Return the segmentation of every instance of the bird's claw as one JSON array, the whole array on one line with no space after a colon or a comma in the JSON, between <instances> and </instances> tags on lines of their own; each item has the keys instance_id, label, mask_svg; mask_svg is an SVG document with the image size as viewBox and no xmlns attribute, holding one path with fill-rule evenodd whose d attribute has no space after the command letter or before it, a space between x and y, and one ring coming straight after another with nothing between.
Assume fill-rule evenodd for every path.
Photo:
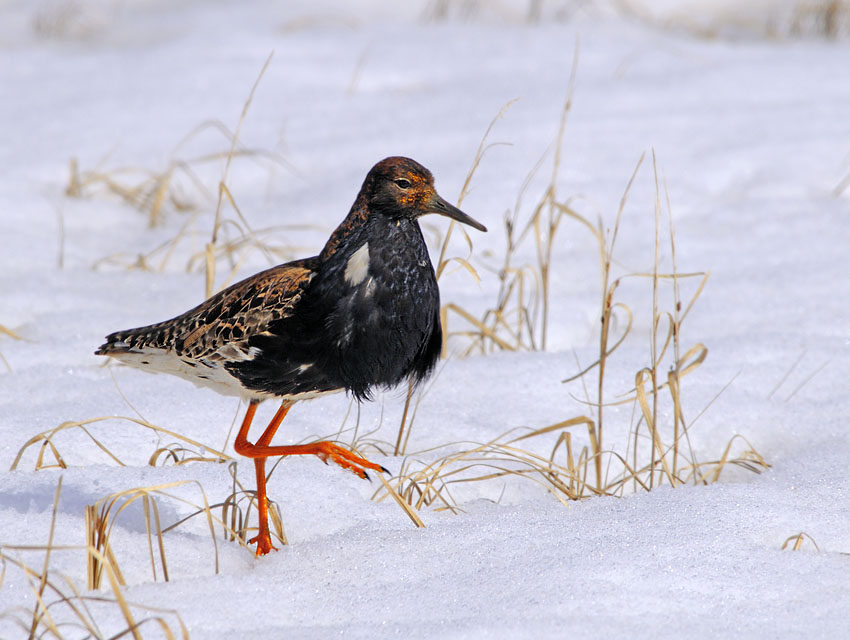
<instances>
[{"instance_id":1,"label":"bird's claw","mask_svg":"<svg viewBox=\"0 0 850 640\"><path fill-rule=\"evenodd\" d=\"M344 469L353 472L361 478L371 480L366 470L366 468L377 472L389 473L383 466L375 464L360 456L331 442L323 441L316 444L317 448L316 455L326 463L332 461Z\"/></svg>"},{"instance_id":2,"label":"bird's claw","mask_svg":"<svg viewBox=\"0 0 850 640\"><path fill-rule=\"evenodd\" d=\"M255 553L257 557L266 555L272 551L276 551L278 550L272 543L268 531L260 533L256 536L248 540L248 545L256 543L257 547Z\"/></svg>"}]
</instances>

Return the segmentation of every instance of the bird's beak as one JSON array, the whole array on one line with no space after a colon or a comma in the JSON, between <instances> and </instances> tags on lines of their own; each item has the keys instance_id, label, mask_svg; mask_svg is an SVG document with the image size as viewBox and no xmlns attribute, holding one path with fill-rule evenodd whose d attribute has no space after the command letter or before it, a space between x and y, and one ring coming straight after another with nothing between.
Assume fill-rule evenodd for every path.
<instances>
[{"instance_id":1,"label":"bird's beak","mask_svg":"<svg viewBox=\"0 0 850 640\"><path fill-rule=\"evenodd\" d=\"M480 231L484 232L488 231L486 227L456 207L446 201L435 192L433 196L427 204L425 213L433 213L443 215L470 226Z\"/></svg>"}]
</instances>

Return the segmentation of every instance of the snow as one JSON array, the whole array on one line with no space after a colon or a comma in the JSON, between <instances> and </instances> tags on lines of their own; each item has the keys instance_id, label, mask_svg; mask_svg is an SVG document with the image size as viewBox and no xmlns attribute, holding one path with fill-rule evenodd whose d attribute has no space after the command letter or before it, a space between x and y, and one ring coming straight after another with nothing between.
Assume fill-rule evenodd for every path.
<instances>
[{"instance_id":1,"label":"snow","mask_svg":"<svg viewBox=\"0 0 850 640\"><path fill-rule=\"evenodd\" d=\"M315 253L347 211L368 168L386 155L409 155L433 170L439 192L455 203L485 130L504 104L519 97L495 124L484 156L461 207L491 229L486 235L470 230L480 285L461 268L441 281L443 300L480 312L495 299L505 240L502 221L539 157L550 152L522 200L524 217L545 187L576 45L579 58L556 186L583 215L612 227L625 186L642 152L648 153L626 202L615 252L616 274L651 271L654 251L652 150L672 206L679 272L711 271L707 285L683 325L682 348L705 344L709 358L682 383L688 421L707 407L690 432L700 459L716 459L737 433L773 466L760 475L729 468L716 483L562 503L536 483L505 478L455 488L460 514L423 507L418 530L392 500L370 500L380 488L312 459L287 459L269 479L270 496L280 504L289 545L263 559L217 533L218 560L205 520L197 517L164 536L171 581L152 578L142 511L137 504L116 519L112 545L134 604L177 612L193 638L269 637L584 637L848 637L850 518L847 475L850 360L849 191L834 192L850 171L850 45L845 39L707 38L593 11L548 11L534 24L523 23L524 3L482 4L470 19L423 20L424 5L378 3L101 2L8 2L0 32L0 324L22 339L0 334L0 538L4 554L40 570L44 553L10 547L47 544L57 482L63 478L53 543L84 545L84 507L120 490L180 483L167 491L197 503L223 501L233 490L229 464L147 465L153 450L170 440L122 418L87 425L126 466L114 462L79 430L68 429L55 439L69 468L34 471L37 451L28 449L16 471L7 471L28 439L65 422L112 416L137 417L219 449L244 407L183 381L103 364L92 352L108 332L172 317L203 299L204 275L195 256L209 239L223 160L193 166L206 193L178 172L180 195L198 208L188 234L159 271L125 268L175 235L192 215L165 208L160 226L102 187L79 199L65 196L73 156L81 172L122 168L162 172L171 162L227 151L228 141L212 127L181 143L199 124L215 120L233 130L269 52L275 51L239 131L241 145L274 153L279 160L236 158L226 181L249 225L281 252L241 254L238 278L278 261ZM459 450L461 442L487 442L514 428L539 428L588 412L580 383L560 383L598 355L600 280L597 248L586 228L568 219L560 227L554 254L548 350L457 356L467 343L458 338L418 408L408 447L412 463ZM405 394L395 389L357 411L342 394L295 406L278 436L282 444L323 436L394 443ZM616 294L636 313L633 334L608 363L606 397L626 392L649 357L651 285L632 278ZM8 562L0 591L0 614L36 607L26 576ZM56 550L51 557L51 574L86 590L84 552ZM734 7L693 1L664 3L672 18L687 9L698 23L722 24ZM605 445L625 450L632 405L609 412ZM116 606L93 609L104 637L126 628ZM187 505L165 497L157 503L164 526L192 512ZM404 460L368 448L368 457L398 473ZM27 635L7 617L0 617L0 638ZM253 487L253 466L238 461L239 482ZM782 550L786 538L807 534L801 551ZM429 237L448 224L433 217L422 222ZM546 456L558 434L529 446ZM793 15L793 3L776 2L771 15ZM524 244L517 261L533 261L533 246ZM258 412L257 424L275 410L268 402ZM217 286L227 277L228 265L220 261ZM692 297L696 281L686 282L682 299ZM143 637L162 637L148 621ZM754 4L738 15L754 21ZM67 638L86 635L66 626Z\"/></svg>"}]
</instances>

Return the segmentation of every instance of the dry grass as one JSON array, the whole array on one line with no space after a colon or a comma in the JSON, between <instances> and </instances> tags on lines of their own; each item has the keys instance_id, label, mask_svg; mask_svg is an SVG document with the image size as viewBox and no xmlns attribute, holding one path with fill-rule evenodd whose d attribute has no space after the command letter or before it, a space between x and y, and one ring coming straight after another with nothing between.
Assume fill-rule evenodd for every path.
<instances>
[{"instance_id":1,"label":"dry grass","mask_svg":"<svg viewBox=\"0 0 850 640\"><path fill-rule=\"evenodd\" d=\"M183 214L185 218L175 235L151 249L130 255L118 253L95 260L94 267L106 266L162 272L185 245L191 253L184 267L189 271L201 268L205 274L205 297L231 281L248 255L256 251L262 253L270 264L291 259L299 248L273 243L283 230L313 228L309 225L281 225L254 230L244 216L228 183L231 168L236 160L251 160L270 170L277 166L292 169L279 154L263 149L246 148L238 140L257 87L272 59L271 54L263 66L247 97L234 130L218 120L209 120L196 127L175 146L165 169L155 170L133 167L81 170L76 159L70 160L70 176L65 195L75 198L90 198L105 195L116 196L145 215L151 228L157 227L176 214ZM181 149L208 131L218 135L228 144L226 150L185 158ZM214 187L207 185L206 177L216 165L222 165L222 172ZM217 272L222 264L227 267L222 283L216 283ZM207 238L201 250L192 250L199 235ZM215 202L214 212L209 208Z\"/></svg>"},{"instance_id":2,"label":"dry grass","mask_svg":"<svg viewBox=\"0 0 850 640\"><path fill-rule=\"evenodd\" d=\"M57 485L47 543L43 545L6 545L0 548L0 591L5 581L14 572L20 572L25 578L34 596L34 602L31 609L22 606L3 610L0 615L21 629L22 637L34 638L49 637L60 639L84 637L99 638L115 638L132 636L135 640L141 640L144 631L152 627L160 634L168 638L189 638L189 634L177 611L144 606L129 601L125 598L121 585L120 573L111 558L92 546L58 546L53 543L62 483L61 477ZM69 577L51 572L51 557L58 553L86 554L90 558L96 558L100 567L101 575L105 574L109 584L109 592L105 594L84 593ZM44 555L40 566L22 557L33 554ZM122 621L120 628L104 628L105 624L115 625L116 611Z\"/></svg>"},{"instance_id":3,"label":"dry grass","mask_svg":"<svg viewBox=\"0 0 850 640\"><path fill-rule=\"evenodd\" d=\"M653 4L647 0L617 0L616 7L623 16L641 21L657 28L671 30L683 30L694 36L707 39L715 39L728 36L737 37L744 35L774 39L793 37L813 37L833 39L850 34L850 3L846 0L799 0L795 3L775 3L771 6L766 5L758 11L721 11L713 16L691 11L665 12L658 13L653 10Z\"/></svg>"},{"instance_id":4,"label":"dry grass","mask_svg":"<svg viewBox=\"0 0 850 640\"><path fill-rule=\"evenodd\" d=\"M468 345L461 355L465 356L477 352L482 354L495 350L546 350L549 316L549 298L552 260L557 232L563 220L569 216L580 221L598 236L596 228L572 209L568 200L558 199L556 184L561 165L561 152L567 119L571 106L578 61L577 48L555 142L551 178L525 224L520 221L525 193L532 179L543 166L543 157L527 176L513 209L505 218L506 247L502 264L492 270L498 277L499 287L495 303L479 317L459 305L452 303L445 305L441 312L446 335L444 350L449 338L454 336L466 338ZM533 243L536 260L535 264L517 264L517 255L525 243ZM467 185L487 148L484 143L493 126L492 122L480 146L467 181ZM449 331L450 314L460 317L469 326L465 329ZM448 233L440 257L440 267L444 263ZM498 120L512 103L508 103L498 115Z\"/></svg>"},{"instance_id":5,"label":"dry grass","mask_svg":"<svg viewBox=\"0 0 850 640\"><path fill-rule=\"evenodd\" d=\"M150 423L142 419L124 416L102 416L79 421L66 421L54 428L40 433L29 439L19 450L9 470L18 468L28 450L37 447L33 470L56 468L66 469L69 465L61 451L63 439L73 440L83 437L89 440L110 461L120 466L128 466L104 441L104 436L109 433L108 424L104 424L104 435L95 434L91 426L110 421L120 421L155 432L159 438L167 438L175 440L158 446L150 455L147 461L148 465L155 466L169 463L180 464L196 461L213 462L222 462L231 460L230 456L209 446L175 432Z\"/></svg>"},{"instance_id":6,"label":"dry grass","mask_svg":"<svg viewBox=\"0 0 850 640\"><path fill-rule=\"evenodd\" d=\"M513 428L487 443L454 442L404 458L401 471L390 484L411 507L460 510L452 490L464 484L519 478L532 480L563 502L599 495L617 495L664 485L705 484L717 481L730 464L756 473L770 466L743 436L734 436L716 457L699 457L690 442L691 429L713 402L689 418L682 392L682 381L699 369L709 350L702 343L682 344L682 327L707 283L708 272L679 272L676 260L676 236L669 199L652 152L654 238L651 246L652 268L648 272L620 273L615 270L617 238L631 189L646 161L642 155L626 185L611 226L584 218L557 194L555 186L561 159L556 151L550 181L525 224L519 225L521 197L506 221L507 246L496 304L479 318L451 303L443 311L444 328L454 313L469 322L471 328L451 333L468 339L467 353L542 348L546 345L549 309L549 284L556 233L562 221L573 220L590 233L600 254L600 324L597 359L563 382L581 381L585 398L575 398L587 412L519 435ZM634 387L610 398L606 388L606 373L616 362L616 352L634 330L634 311L618 297L619 288L627 279L642 283L651 302L648 363L634 374ZM629 404L632 409L626 440L613 446L608 443L609 407ZM404 454L412 420L421 394L409 394L394 452ZM514 254L522 241L534 241L537 264L514 266ZM560 149L571 101L572 81L562 113L555 149ZM668 254L668 266L662 266L662 254ZM615 432L624 433L621 419ZM379 489L377 500L387 496Z\"/></svg>"},{"instance_id":7,"label":"dry grass","mask_svg":"<svg viewBox=\"0 0 850 640\"><path fill-rule=\"evenodd\" d=\"M529 0L523 3L513 3L500 0L430 0L422 10L422 19L428 21L471 21L479 19L494 19L511 24L533 23L540 20L543 12L544 0ZM570 10L566 7L555 7L555 15L568 15Z\"/></svg>"},{"instance_id":8,"label":"dry grass","mask_svg":"<svg viewBox=\"0 0 850 640\"><path fill-rule=\"evenodd\" d=\"M22 339L17 333L10 329L0 324L0 335L5 335L15 340L20 340Z\"/></svg>"},{"instance_id":9,"label":"dry grass","mask_svg":"<svg viewBox=\"0 0 850 640\"><path fill-rule=\"evenodd\" d=\"M123 416L104 416L78 421L69 421L32 437L19 450L9 470L18 469L29 454L34 456L32 468L36 471L55 468L65 469L74 464L61 452L67 444L79 450L79 439L86 440L104 455L105 461L120 466L147 464L151 466L180 465L193 462L223 463L229 461L232 480L232 491L222 502L210 505L201 486L197 484L202 496L202 505L189 502L165 492L165 488L182 486L185 482L153 487L135 488L113 494L86 509L88 536L93 547L107 555L112 555L107 544L116 516L135 501L141 501L144 510L149 542L155 537L160 553L159 563L167 581L167 568L161 536L192 517L201 516L220 525L225 541L236 541L245 546L256 526L253 521L256 504L256 491L245 489L236 477L236 464L230 456L210 446L178 433L150 423L142 419ZM138 461L125 461L108 442L114 420L154 432L159 439L151 453L142 453ZM191 506L194 510L191 515L163 528L159 520L156 499L168 498ZM273 533L283 545L287 544L279 509L275 503L270 501L270 517ZM157 566L152 556L151 567L156 579ZM221 517L212 516L211 511L221 511Z\"/></svg>"},{"instance_id":10,"label":"dry grass","mask_svg":"<svg viewBox=\"0 0 850 640\"><path fill-rule=\"evenodd\" d=\"M17 333L1 324L0 325L0 337L4 336L8 336L14 340L20 340L22 339ZM12 370L11 366L1 352L0 355L0 360L9 372L13 371Z\"/></svg>"},{"instance_id":11,"label":"dry grass","mask_svg":"<svg viewBox=\"0 0 850 640\"><path fill-rule=\"evenodd\" d=\"M161 226L171 215L201 211L206 204L213 202L213 196L203 177L206 168L234 158L244 158L286 166L280 155L267 150L245 148L238 143L238 131L231 131L221 120L208 120L197 126L180 140L169 154L170 158L165 168L156 170L137 167L118 167L81 170L77 158L71 158L69 166L69 180L65 190L65 195L72 198L91 198L107 196L116 196L130 207L144 214L151 228ZM186 157L182 156L182 148L208 132L217 134L224 139L228 146L227 150Z\"/></svg>"},{"instance_id":12,"label":"dry grass","mask_svg":"<svg viewBox=\"0 0 850 640\"><path fill-rule=\"evenodd\" d=\"M790 536L784 541L781 547L782 550L790 550L797 551L803 549L807 541L810 545L814 547L816 551L820 552L820 548L812 537L808 534L804 532L800 532L800 533Z\"/></svg>"},{"instance_id":13,"label":"dry grass","mask_svg":"<svg viewBox=\"0 0 850 640\"><path fill-rule=\"evenodd\" d=\"M89 555L88 588L99 588L104 570L104 558L110 562L119 584L125 585L119 566L120 552L114 552L110 540L120 515L137 503L142 507L153 579L157 581L159 574L167 581L169 577L164 535L196 517L202 517L209 526L215 553L215 570L218 571L218 550L214 528L221 528L223 541L236 542L247 549L249 540L256 532L256 491L245 487L237 478L237 463L225 453L186 436L153 424L142 419L123 416L105 416L79 421L69 421L32 437L17 452L10 470L21 468L24 460L32 460L33 470L65 469L73 464L62 451L67 446L80 449L79 439L87 441L104 456L105 461L120 466L147 464L151 466L178 465L194 462L219 463L227 462L232 481L231 491L221 502L210 504L203 487L198 482L182 481L147 487L136 487L111 494L85 508L87 542L97 553ZM159 440L150 453L142 452L138 460L128 461L115 452L109 442L114 421L123 421L122 432L126 433L127 425L154 432ZM190 508L190 513L175 522L164 524L160 518L159 503L163 500ZM272 534L282 546L288 544L279 506L269 499L269 516ZM425 527L418 515L387 484L386 489L416 526ZM201 501L190 501L171 491L184 486L197 486ZM271 477L279 463L279 458L268 472L267 478Z\"/></svg>"},{"instance_id":14,"label":"dry grass","mask_svg":"<svg viewBox=\"0 0 850 640\"><path fill-rule=\"evenodd\" d=\"M240 228L243 224L248 236L253 235L247 221L239 209L230 190L227 186L227 181L231 165L236 153L239 135L257 88L273 57L273 53L268 57L252 87L244 104L233 135L231 139L231 145L226 157L223 173L218 185L217 202L211 238L206 246L205 259L205 296L209 297L215 292L216 262L216 252L219 236L228 224L233 224ZM237 216L237 220L228 219L224 214L226 203L230 206ZM231 272L231 278L235 271L235 267Z\"/></svg>"},{"instance_id":15,"label":"dry grass","mask_svg":"<svg viewBox=\"0 0 850 640\"><path fill-rule=\"evenodd\" d=\"M213 506L221 509L221 519L225 540L229 542L236 542L247 548L247 542L258 531L257 527L252 526L253 515L257 508L256 491L244 487L237 478L237 466L235 462L230 462L228 469L232 479L232 490L223 503ZM271 533L281 545L288 545L279 505L267 496L268 511ZM274 469L270 469L267 475L267 481L271 476Z\"/></svg>"},{"instance_id":16,"label":"dry grass","mask_svg":"<svg viewBox=\"0 0 850 640\"><path fill-rule=\"evenodd\" d=\"M470 261L473 249L472 241L464 226L452 220L448 225L446 233L440 240L440 252L435 271L438 282L448 266L455 264L469 273L476 282L480 282L480 277ZM425 389L415 389L412 379L408 385L402 417L400 422L395 446L392 455L404 455L418 406ZM493 128L517 99L514 99L505 104L491 121L480 141L468 173L464 181L457 202L459 209L469 192L473 177L487 151L493 147L503 143L488 143L487 141ZM453 311L474 325L478 324L472 314L455 304L449 303L441 308L440 314L442 326L444 330L442 356L446 356L448 336L446 329L448 325L448 312ZM467 248L467 256L448 256L452 236L455 228L461 233ZM486 331L486 327L481 327L480 331Z\"/></svg>"},{"instance_id":17,"label":"dry grass","mask_svg":"<svg viewBox=\"0 0 850 640\"><path fill-rule=\"evenodd\" d=\"M810 0L799 2L793 12L791 24L791 34L796 36L817 35L832 39L850 34L850 3L845 0Z\"/></svg>"},{"instance_id":18,"label":"dry grass","mask_svg":"<svg viewBox=\"0 0 850 640\"><path fill-rule=\"evenodd\" d=\"M90 590L99 590L107 561L111 566L120 585L125 585L111 542L113 527L121 514L132 507L136 502L140 502L143 511L152 577L155 582L158 578L158 566L165 582L169 580L169 575L163 534L199 514L204 515L208 525L213 546L216 574L219 566L218 549L214 527L215 518L204 491L199 483L191 481L181 481L148 487L134 488L108 495L85 509L86 527L86 541L89 548L98 551L88 555L87 583ZM191 515L163 529L158 504L162 499L191 506L196 511ZM202 498L203 506L196 504L168 491L188 485L196 485ZM217 523L228 529L221 519Z\"/></svg>"}]
</instances>

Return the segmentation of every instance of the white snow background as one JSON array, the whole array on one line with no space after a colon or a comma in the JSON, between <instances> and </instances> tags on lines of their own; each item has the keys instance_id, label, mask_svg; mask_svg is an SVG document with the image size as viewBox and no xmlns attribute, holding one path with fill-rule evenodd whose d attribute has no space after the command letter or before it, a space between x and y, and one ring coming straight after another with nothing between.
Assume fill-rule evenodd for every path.
<instances>
[{"instance_id":1,"label":"white snow background","mask_svg":"<svg viewBox=\"0 0 850 640\"><path fill-rule=\"evenodd\" d=\"M174 631L180 618L193 638L324 637L850 637L850 436L850 276L850 191L841 188L850 169L850 42L779 34L699 38L694 33L550 2L535 22L525 20L524 3L466 3L440 21L422 16L442 3L159 2L4 2L0 44L0 324L21 339L0 334L0 540L4 554L40 571L45 552L16 547L47 545L57 483L62 479L53 544L85 545L84 507L120 490L190 480L175 493L195 501L221 502L233 489L227 464L147 465L153 451L168 440L123 419L94 423L88 429L126 464L119 466L77 429L55 438L68 468L34 471L38 448L27 449L16 471L8 471L27 440L62 423L110 415L138 417L220 449L244 406L182 380L104 365L92 352L111 331L168 319L203 300L203 264L186 265L209 241L223 159L195 168L208 194L177 173L177 192L197 208L190 231L161 270L126 268L175 235L192 215L166 207L160 225L103 188L67 197L71 157L81 171L165 170L171 161L227 151L227 139L210 127L177 146L195 128L211 119L235 129L249 92L270 52L274 53L241 126L239 142L282 159L236 158L226 181L247 223L290 258L315 254L346 213L369 167L387 155L410 155L433 171L440 194L456 202L485 130L504 104L519 97L494 125L486 151L461 207L490 228L486 235L470 230L480 285L462 268L441 279L442 299L481 313L495 300L505 241L503 218L515 205L527 175L545 153L544 166L523 195L522 220L545 189L577 42L577 72L556 181L559 196L611 230L627 182L642 152L648 153L626 202L614 257L616 274L651 272L655 253L653 150L673 215L679 272L711 271L707 284L683 325L682 346L706 345L709 357L682 382L682 397L697 457L712 461L738 433L772 466L760 475L729 467L715 484L661 488L562 504L540 484L511 477L457 487L458 514L426 507L418 513L428 527L418 530L394 502L370 500L379 487L312 458L286 460L269 479L270 497L279 503L290 544L262 559L218 534L218 559L203 517L164 535L171 581L153 580L139 504L117 517L112 542L131 603L157 608ZM468 342L458 337L418 408L407 451L427 462L432 448L462 441L486 442L516 427L538 428L590 412L580 382L560 382L598 357L601 288L598 251L588 230L566 219L555 237L547 349L457 357ZM608 363L606 398L627 392L649 357L652 303L651 280L628 279L616 295L636 313L633 333ZM282 444L322 436L352 441L346 396L338 395L295 406L276 438ZM7 561L0 592L0 638L27 637L15 619L31 621L39 582ZM396 389L361 407L358 436L394 443L405 394ZM51 553L50 578L86 590L85 553L79 548ZM610 408L605 446L625 452L635 408L631 404ZM116 605L92 610L104 638L127 628ZM733 4L685 2L702 22L722 24ZM240 252L239 278L273 263L262 251ZM86 637L66 608L49 608L66 637ZM191 507L164 498L159 505L164 526L190 513ZM754 7L793 14L793 3L760 3L736 14L753 20ZM404 459L369 451L369 457L397 474ZM422 221L429 239L449 223L433 216ZM546 456L558 437L553 432L529 447ZM238 479L253 488L253 466L239 460ZM145 637L164 637L161 627L149 621L138 630ZM534 262L533 243L525 243L516 260ZM450 251L464 257L466 245L456 236ZM274 410L269 402L261 407L255 428ZM802 532L800 551L781 547ZM695 279L683 283L683 300L693 295ZM662 265L670 266L669 241L663 240ZM133 182L142 174L110 174ZM576 447L587 441L574 426ZM465 328L451 315L449 330Z\"/></svg>"}]
</instances>

